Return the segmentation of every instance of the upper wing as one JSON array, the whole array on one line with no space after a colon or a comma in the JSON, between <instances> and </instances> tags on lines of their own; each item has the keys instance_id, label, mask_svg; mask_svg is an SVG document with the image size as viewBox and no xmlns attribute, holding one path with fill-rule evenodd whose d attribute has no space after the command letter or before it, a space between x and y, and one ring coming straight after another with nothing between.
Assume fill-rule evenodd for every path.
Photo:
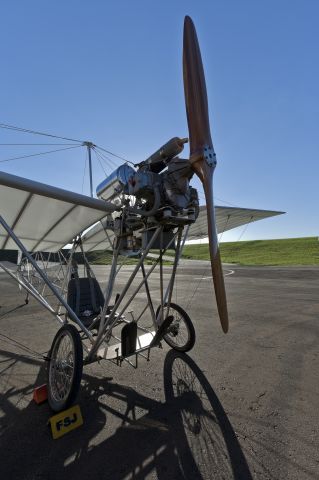
<instances>
[{"instance_id":1,"label":"upper wing","mask_svg":"<svg viewBox=\"0 0 319 480\"><path fill-rule=\"evenodd\" d=\"M283 214L284 212L265 210L240 208L236 207L215 206L217 229L219 233L259 220L278 215ZM98 223L82 236L83 247L85 251L90 251L107 249L111 249L114 238L114 233L110 225L113 217L110 215ZM201 206L199 215L195 223L190 225L188 236L189 241L208 237L208 231L206 210L206 206Z\"/></svg>"},{"instance_id":2,"label":"upper wing","mask_svg":"<svg viewBox=\"0 0 319 480\"><path fill-rule=\"evenodd\" d=\"M252 209L233 207L216 206L215 209L217 229L218 233L220 233L249 223L285 213L285 212L274 211L266 210ZM193 240L208 237L208 230L207 221L206 206L201 206L199 215L195 223L191 225L188 234L188 239Z\"/></svg>"},{"instance_id":3,"label":"upper wing","mask_svg":"<svg viewBox=\"0 0 319 480\"><path fill-rule=\"evenodd\" d=\"M114 205L107 202L82 195L5 173L0 171L0 215L5 221L24 245L28 251L57 251L71 241L77 235L115 209ZM0 249L17 249L16 244L0 224Z\"/></svg>"}]
</instances>

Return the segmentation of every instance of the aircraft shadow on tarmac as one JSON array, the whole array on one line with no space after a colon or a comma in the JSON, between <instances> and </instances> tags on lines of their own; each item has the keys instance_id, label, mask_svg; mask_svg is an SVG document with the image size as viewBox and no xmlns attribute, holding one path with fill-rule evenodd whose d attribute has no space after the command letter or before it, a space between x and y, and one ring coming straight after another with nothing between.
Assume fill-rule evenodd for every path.
<instances>
[{"instance_id":1,"label":"aircraft shadow on tarmac","mask_svg":"<svg viewBox=\"0 0 319 480\"><path fill-rule=\"evenodd\" d=\"M234 479L253 479L234 431L218 398L203 373L191 358L184 354L169 351L164 362L165 403L147 397L128 387L117 384L107 379L102 379L84 374L80 404L86 425L56 441L52 440L49 430L44 428L50 414L48 405L39 407L32 402L22 411L10 402L10 397L30 393L33 387L27 387L18 392L11 389L0 395L0 407L4 414L0 431L0 448L2 453L7 452L0 464L0 474L10 474L10 478L43 478L48 479L93 478L117 480L153 478L155 471L158 479L213 479L217 478ZM18 361L42 365L37 359L1 350L0 355L7 361L0 364L6 368ZM116 418L120 426L106 439L103 430L108 428L108 420L111 416ZM37 378L37 384L46 380L43 366ZM141 411L147 411L141 418L136 418Z\"/></svg>"},{"instance_id":2,"label":"aircraft shadow on tarmac","mask_svg":"<svg viewBox=\"0 0 319 480\"><path fill-rule=\"evenodd\" d=\"M3 313L1 309L0 311L0 319L5 316L8 315L9 315L17 311L21 308L27 305L26 304L25 302L22 304L9 309L5 309L5 310ZM0 307L1 308L1 305Z\"/></svg>"}]
</instances>

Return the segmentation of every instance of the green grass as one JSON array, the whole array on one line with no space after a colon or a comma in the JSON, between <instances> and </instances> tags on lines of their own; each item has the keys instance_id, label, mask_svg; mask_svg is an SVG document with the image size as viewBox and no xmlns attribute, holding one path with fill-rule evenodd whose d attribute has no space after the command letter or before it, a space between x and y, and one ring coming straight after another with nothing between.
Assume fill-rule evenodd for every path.
<instances>
[{"instance_id":1,"label":"green grass","mask_svg":"<svg viewBox=\"0 0 319 480\"><path fill-rule=\"evenodd\" d=\"M308 237L304 238L299 238L272 240L240 241L242 242L225 242L220 244L222 261L228 263L234 263L244 265L319 265L319 242L317 237ZM208 245L206 244L185 245L183 257L191 259L205 260L209 260Z\"/></svg>"},{"instance_id":2,"label":"green grass","mask_svg":"<svg viewBox=\"0 0 319 480\"><path fill-rule=\"evenodd\" d=\"M265 240L230 242L225 242L220 244L222 261L226 263L234 263L244 265L319 265L319 242L317 237L308 237L304 238L283 239L275 240ZM183 258L202 260L209 260L208 244L195 244L184 246ZM88 259L90 263L97 264L110 264L112 256L110 252L97 251L88 254ZM126 258L124 262L127 265L137 263L137 258ZM170 250L166 255L173 254ZM148 263L153 263L150 259ZM169 264L171 262L164 262Z\"/></svg>"},{"instance_id":3,"label":"green grass","mask_svg":"<svg viewBox=\"0 0 319 480\"><path fill-rule=\"evenodd\" d=\"M97 251L93 252L87 252L86 256L89 262L89 263L99 265L110 265L112 262L112 254L108 251ZM126 265L136 265L140 258L132 257L126 257L120 256L118 260L119 264L123 263ZM155 261L152 259L146 259L144 263L147 265L152 265ZM163 264L166 265L170 265L173 263L168 261L164 261Z\"/></svg>"},{"instance_id":4,"label":"green grass","mask_svg":"<svg viewBox=\"0 0 319 480\"><path fill-rule=\"evenodd\" d=\"M86 255L89 262L89 263L99 265L110 265L112 262L112 254L109 252L100 251L96 251L94 252L90 252ZM119 259L119 263L125 262L123 263L126 265L133 265L137 264L138 260L137 258L121 257Z\"/></svg>"}]
</instances>

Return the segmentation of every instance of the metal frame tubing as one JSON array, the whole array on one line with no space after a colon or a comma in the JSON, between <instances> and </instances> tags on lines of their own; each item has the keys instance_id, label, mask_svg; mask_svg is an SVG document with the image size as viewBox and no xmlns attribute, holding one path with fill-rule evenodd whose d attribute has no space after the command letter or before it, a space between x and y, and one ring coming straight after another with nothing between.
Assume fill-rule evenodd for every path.
<instances>
[{"instance_id":1,"label":"metal frame tubing","mask_svg":"<svg viewBox=\"0 0 319 480\"><path fill-rule=\"evenodd\" d=\"M98 336L97 340L102 337L104 328L106 321L106 314L112 294L115 280L117 273L117 262L119 250L119 241L116 248L113 252L112 263L108 281L105 292L105 300L103 308L101 314L101 319L99 327Z\"/></svg>"},{"instance_id":2,"label":"metal frame tubing","mask_svg":"<svg viewBox=\"0 0 319 480\"><path fill-rule=\"evenodd\" d=\"M155 263L151 267L145 275L138 286L136 288L134 292L131 296L130 298L122 309L119 314L120 318L124 313L141 288L145 283L145 285L147 284L147 280L148 278L154 270L160 261L162 261L162 256L159 256ZM172 240L171 238L171 240L163 252L164 254L170 245L174 240L176 236L175 234ZM140 268L144 267L144 263L145 257L140 265ZM131 279L129 280L128 289L134 279L133 277L131 281ZM152 244L153 242L153 237L151 240ZM151 247L147 247L148 251ZM155 322L154 326L158 325ZM119 303L121 303L121 301L119 298Z\"/></svg>"},{"instance_id":3,"label":"metal frame tubing","mask_svg":"<svg viewBox=\"0 0 319 480\"><path fill-rule=\"evenodd\" d=\"M165 293L162 310L163 312L164 306L167 302L169 308L171 301L173 290L176 274L178 263L179 263L181 247L181 241L183 229L185 227L179 227L178 230L178 237L177 244L174 261L173 268L170 280ZM169 309L168 312L169 314Z\"/></svg>"},{"instance_id":4,"label":"metal frame tubing","mask_svg":"<svg viewBox=\"0 0 319 480\"><path fill-rule=\"evenodd\" d=\"M136 288L134 292L121 311L117 316L117 318L114 318L117 309L124 297L126 293L133 281L139 268L142 266L145 259L151 247L156 238L152 237L144 253L143 257L132 274L126 285L125 289L122 293L115 305L112 312L108 318L107 321L108 332L104 333L104 337L99 340L99 344L97 348L99 348L103 341L107 340L107 335L111 332L113 327L117 321L123 314L137 294L143 285L146 284L148 278L160 261L160 256L156 261L151 267L143 279L140 283ZM164 254L176 237L176 233L169 243L164 251ZM157 328L157 323L153 321L154 327ZM161 226L157 228L164 228ZM154 235L157 233L155 231Z\"/></svg>"},{"instance_id":5,"label":"metal frame tubing","mask_svg":"<svg viewBox=\"0 0 319 480\"><path fill-rule=\"evenodd\" d=\"M16 275L11 271L7 268L0 262L0 267L9 275L22 287L30 294L45 308L53 315L54 315L58 322L62 324L65 324L64 320L60 317L58 313L54 311L54 310L51 306L39 293L33 286L30 282L30 286L26 284Z\"/></svg>"},{"instance_id":6,"label":"metal frame tubing","mask_svg":"<svg viewBox=\"0 0 319 480\"><path fill-rule=\"evenodd\" d=\"M64 307L73 321L79 325L82 330L88 337L92 344L94 343L94 339L92 335L88 330L83 324L77 316L57 290L37 264L30 253L26 249L22 243L8 225L0 214L0 222L3 227L7 232L15 243L28 259L31 264L41 277L45 283Z\"/></svg>"},{"instance_id":7,"label":"metal frame tubing","mask_svg":"<svg viewBox=\"0 0 319 480\"><path fill-rule=\"evenodd\" d=\"M88 357L88 361L92 361L92 359L95 354L107 335L105 331L108 326L110 331L112 330L112 322L114 322L114 317L117 309L127 292L137 273L145 259L149 251L157 238L163 227L162 226L158 226L146 248L142 254L140 259L132 273L117 301L115 304L111 313L107 320L107 323L105 322L103 330L99 333L93 346ZM136 295L137 291L133 294Z\"/></svg>"}]
</instances>

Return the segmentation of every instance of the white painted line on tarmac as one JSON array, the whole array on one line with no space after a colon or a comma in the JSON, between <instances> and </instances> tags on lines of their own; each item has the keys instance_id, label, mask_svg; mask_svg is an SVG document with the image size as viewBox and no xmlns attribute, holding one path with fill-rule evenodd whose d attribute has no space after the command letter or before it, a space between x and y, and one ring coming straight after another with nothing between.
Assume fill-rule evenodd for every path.
<instances>
[{"instance_id":1,"label":"white painted line on tarmac","mask_svg":"<svg viewBox=\"0 0 319 480\"><path fill-rule=\"evenodd\" d=\"M198 280L200 279L205 280L211 279L214 277L210 276L206 276L204 277L196 277L193 279ZM226 274L225 272L224 275L225 277L231 275L235 273L235 271L233 270L228 270Z\"/></svg>"},{"instance_id":2,"label":"white painted line on tarmac","mask_svg":"<svg viewBox=\"0 0 319 480\"><path fill-rule=\"evenodd\" d=\"M236 272L233 270L228 270L228 273L225 273L224 276L228 276L233 274Z\"/></svg>"}]
</instances>

